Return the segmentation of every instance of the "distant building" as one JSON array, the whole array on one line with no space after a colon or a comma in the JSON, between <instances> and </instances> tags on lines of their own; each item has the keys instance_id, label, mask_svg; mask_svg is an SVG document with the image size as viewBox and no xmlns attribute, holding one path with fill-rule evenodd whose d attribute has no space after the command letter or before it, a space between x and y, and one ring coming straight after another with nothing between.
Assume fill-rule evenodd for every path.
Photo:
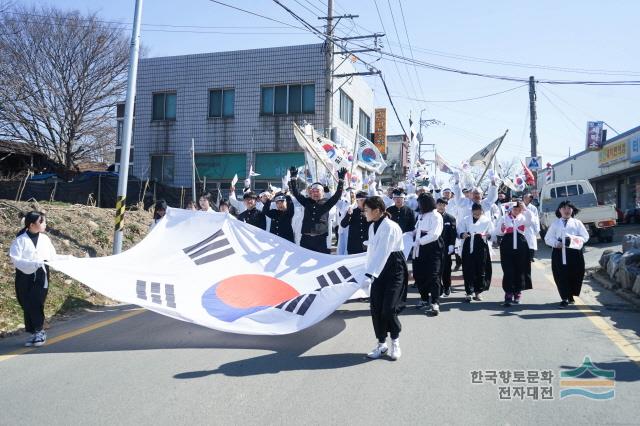
<instances>
[{"instance_id":1,"label":"distant building","mask_svg":"<svg viewBox=\"0 0 640 426\"><path fill-rule=\"evenodd\" d=\"M236 173L241 181L248 175L250 167L261 176L254 178L256 189L263 189L269 181L277 185L290 165L304 165L304 156L293 135L292 123L309 122L321 133L324 125L325 64L323 44L307 45L141 59L138 72L133 141L130 156L132 174L143 179L148 178L174 186L190 186L192 177L191 138L195 144L195 169L197 179L220 184L226 189ZM374 108L372 90L361 77L334 78L333 111L334 140L352 146L357 131L370 138ZM118 146L116 152L116 171L119 167L124 107L118 107ZM350 61L337 55L334 62L341 65L333 73L347 73L355 70Z\"/></svg>"},{"instance_id":2,"label":"distant building","mask_svg":"<svg viewBox=\"0 0 640 426\"><path fill-rule=\"evenodd\" d=\"M399 135L387 135L387 152L385 158L388 165L381 176L381 178L383 185L396 184L405 179L409 164L408 163L408 138L403 134Z\"/></svg>"},{"instance_id":3,"label":"distant building","mask_svg":"<svg viewBox=\"0 0 640 426\"><path fill-rule=\"evenodd\" d=\"M606 141L602 149L598 151L583 151L567 158L553 165L553 182L560 182L568 180L585 179L589 180L594 188L598 201L607 204L614 204L622 210L640 207L640 125ZM545 172L543 168L538 175L539 187L545 184Z\"/></svg>"}]
</instances>

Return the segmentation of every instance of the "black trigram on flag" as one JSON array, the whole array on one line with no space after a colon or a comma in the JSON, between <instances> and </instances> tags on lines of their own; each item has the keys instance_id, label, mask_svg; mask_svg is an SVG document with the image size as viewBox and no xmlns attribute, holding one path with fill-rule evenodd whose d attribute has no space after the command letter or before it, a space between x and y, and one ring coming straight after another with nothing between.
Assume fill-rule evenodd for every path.
<instances>
[{"instance_id":1,"label":"black trigram on flag","mask_svg":"<svg viewBox=\"0 0 640 426\"><path fill-rule=\"evenodd\" d=\"M334 270L322 275L317 276L316 279L321 287L318 290L320 290L325 287L336 284L346 282L357 282L350 272L347 267L341 265L338 269Z\"/></svg>"},{"instance_id":2,"label":"black trigram on flag","mask_svg":"<svg viewBox=\"0 0 640 426\"><path fill-rule=\"evenodd\" d=\"M146 281L142 280L136 280L136 294L138 299L149 301L149 295L151 303L162 305L162 284L158 282L152 282L148 285ZM170 284L164 284L164 293L165 305L170 308L176 308L176 302L174 289L174 285ZM150 290L150 296L149 294L147 290Z\"/></svg>"},{"instance_id":3,"label":"black trigram on flag","mask_svg":"<svg viewBox=\"0 0 640 426\"><path fill-rule=\"evenodd\" d=\"M316 279L320 286L320 287L313 291L318 292L326 287L340 283L349 282L357 282L346 266L340 266L340 267L325 274L317 276ZM312 304L317 296L314 292L308 294L304 294L275 306L276 309L280 309L300 315L304 315Z\"/></svg>"},{"instance_id":4,"label":"black trigram on flag","mask_svg":"<svg viewBox=\"0 0 640 426\"><path fill-rule=\"evenodd\" d=\"M284 302L274 307L277 309L281 309L301 316L305 314L315 299L317 294L311 293L309 294L303 294L293 299Z\"/></svg>"},{"instance_id":5,"label":"black trigram on flag","mask_svg":"<svg viewBox=\"0 0 640 426\"><path fill-rule=\"evenodd\" d=\"M233 248L221 229L209 237L198 243L189 247L183 249L184 253L190 257L196 265L201 265L219 260L235 253Z\"/></svg>"}]
</instances>

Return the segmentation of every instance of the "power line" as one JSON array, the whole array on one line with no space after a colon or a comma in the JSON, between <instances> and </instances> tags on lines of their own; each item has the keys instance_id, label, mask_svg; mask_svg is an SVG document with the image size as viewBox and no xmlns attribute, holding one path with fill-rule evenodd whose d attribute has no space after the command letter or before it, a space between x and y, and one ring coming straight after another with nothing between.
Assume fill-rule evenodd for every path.
<instances>
[{"instance_id":1,"label":"power line","mask_svg":"<svg viewBox=\"0 0 640 426\"><path fill-rule=\"evenodd\" d=\"M408 135L403 125L396 108L390 95L390 93L386 83L382 75L382 73L378 74L382 82L392 108L401 127L404 134Z\"/></svg>"},{"instance_id":2,"label":"power line","mask_svg":"<svg viewBox=\"0 0 640 426\"><path fill-rule=\"evenodd\" d=\"M498 92L492 93L486 95L470 98L450 100L434 100L411 98L406 99L422 102L431 103L449 103L471 101L495 96L516 90L520 88L528 85L529 84L524 84L509 89ZM393 95L393 97L397 97L406 98L404 96Z\"/></svg>"},{"instance_id":3,"label":"power line","mask_svg":"<svg viewBox=\"0 0 640 426\"><path fill-rule=\"evenodd\" d=\"M413 51L406 22L401 0L398 0L405 32L407 39L412 60L414 58ZM423 98L425 97L424 91L422 86L421 81L418 75L417 67L414 65L413 67L420 90L420 93Z\"/></svg>"},{"instance_id":4,"label":"power line","mask_svg":"<svg viewBox=\"0 0 640 426\"><path fill-rule=\"evenodd\" d=\"M391 0L387 0L387 2L392 20L393 25L396 36L398 43L401 43L400 40L399 34L396 23L395 18L391 4ZM412 79L408 66L405 65L405 70L413 93L417 92ZM400 46L401 56L405 56L404 50L403 50L402 46Z\"/></svg>"},{"instance_id":5,"label":"power line","mask_svg":"<svg viewBox=\"0 0 640 426\"><path fill-rule=\"evenodd\" d=\"M573 125L580 134L583 134L584 130L579 127L570 117L548 97L542 89L542 88L538 87L538 92L540 92L545 99L560 113L563 117Z\"/></svg>"}]
</instances>

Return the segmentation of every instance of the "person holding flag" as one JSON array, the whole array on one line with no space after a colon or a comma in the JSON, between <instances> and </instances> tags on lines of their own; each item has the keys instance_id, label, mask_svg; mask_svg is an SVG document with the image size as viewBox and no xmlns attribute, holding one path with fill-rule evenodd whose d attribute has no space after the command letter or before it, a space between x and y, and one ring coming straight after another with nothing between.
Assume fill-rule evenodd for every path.
<instances>
[{"instance_id":1,"label":"person holding flag","mask_svg":"<svg viewBox=\"0 0 640 426\"><path fill-rule=\"evenodd\" d=\"M312 184L309 190L309 197L305 197L298 191L297 184L297 177L298 171L296 167L290 167L290 180L289 187L296 200L304 207L304 214L302 222L300 246L316 252L329 254L330 252L327 243L330 223L329 218L330 210L335 206L342 196L344 182L344 178L347 172L346 168L341 168L338 172L338 176L339 180L336 192L328 199L324 197L324 186L319 181Z\"/></svg>"},{"instance_id":2,"label":"person holding flag","mask_svg":"<svg viewBox=\"0 0 640 426\"><path fill-rule=\"evenodd\" d=\"M580 211L568 200L560 203L555 213L557 218L551 225L545 235L545 243L553 249L551 258L553 275L561 300L560 307L564 308L568 305L574 303L574 296L579 296L585 272L585 264L583 252L583 246L589 239L589 234L583 223L574 216Z\"/></svg>"},{"instance_id":3,"label":"person holding flag","mask_svg":"<svg viewBox=\"0 0 640 426\"><path fill-rule=\"evenodd\" d=\"M364 201L364 212L367 220L370 224L368 234L368 245L365 269L365 280L361 283L363 288L370 288L370 310L377 343L373 350L366 355L371 359L378 359L388 352L391 360L398 360L401 356L399 338L401 330L401 324L397 314L403 309L407 294L408 271L403 252L404 247L401 229L397 224L388 218L383 200L378 196L371 196ZM388 335L391 339L391 346L390 351L386 342Z\"/></svg>"}]
</instances>

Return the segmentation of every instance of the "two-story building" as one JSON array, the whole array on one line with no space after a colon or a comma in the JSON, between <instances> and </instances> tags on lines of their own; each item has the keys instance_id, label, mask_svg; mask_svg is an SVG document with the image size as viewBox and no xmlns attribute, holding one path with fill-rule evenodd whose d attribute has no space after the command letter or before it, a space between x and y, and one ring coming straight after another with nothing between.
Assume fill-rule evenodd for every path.
<instances>
[{"instance_id":1,"label":"two-story building","mask_svg":"<svg viewBox=\"0 0 640 426\"><path fill-rule=\"evenodd\" d=\"M132 149L130 157L132 174L142 179L150 179L170 185L190 187L193 172L199 182L219 183L226 189L236 173L241 181L248 175L250 167L261 176L254 177L255 188L262 189L270 182L277 185L290 166L302 166L306 160L293 135L292 123L309 122L321 133L324 127L325 105L325 61L323 44L306 45L140 59L139 64ZM374 107L373 92L362 77L334 78L333 109L334 141L352 144L356 131L370 138ZM334 74L354 72L354 67L349 59L336 56ZM118 141L120 141L124 107L118 108ZM192 138L195 146L195 169L191 151ZM117 144L116 163L121 158Z\"/></svg>"}]
</instances>

